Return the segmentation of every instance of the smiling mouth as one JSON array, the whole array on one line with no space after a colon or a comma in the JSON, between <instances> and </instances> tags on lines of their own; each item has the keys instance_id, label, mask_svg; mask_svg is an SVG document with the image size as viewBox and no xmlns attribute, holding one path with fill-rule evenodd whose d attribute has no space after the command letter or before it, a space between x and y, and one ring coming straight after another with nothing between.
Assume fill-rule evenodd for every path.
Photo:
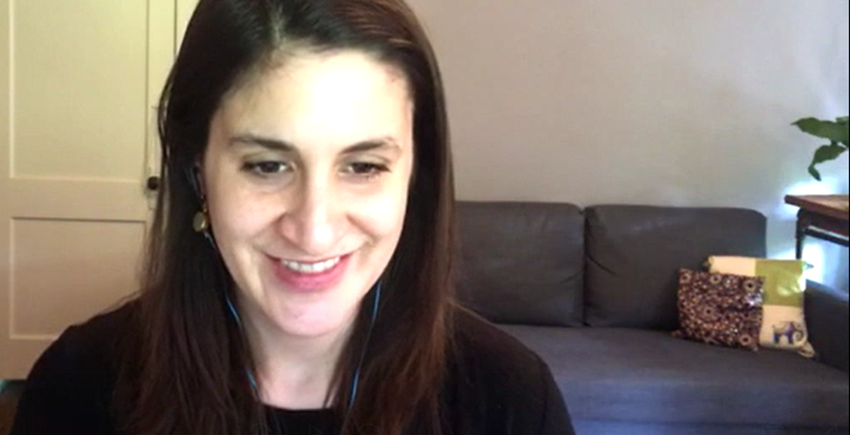
<instances>
[{"instance_id":1,"label":"smiling mouth","mask_svg":"<svg viewBox=\"0 0 850 435\"><path fill-rule=\"evenodd\" d=\"M289 270L297 273L306 274L319 274L330 270L339 263L342 257L338 256L330 259L318 262L302 262L290 260L281 260L279 262Z\"/></svg>"},{"instance_id":2,"label":"smiling mouth","mask_svg":"<svg viewBox=\"0 0 850 435\"><path fill-rule=\"evenodd\" d=\"M280 283L284 284L283 288L297 293L321 291L334 288L344 279L352 254L343 255L318 261L306 261L286 260L278 258L270 258L273 269L272 273Z\"/></svg>"}]
</instances>

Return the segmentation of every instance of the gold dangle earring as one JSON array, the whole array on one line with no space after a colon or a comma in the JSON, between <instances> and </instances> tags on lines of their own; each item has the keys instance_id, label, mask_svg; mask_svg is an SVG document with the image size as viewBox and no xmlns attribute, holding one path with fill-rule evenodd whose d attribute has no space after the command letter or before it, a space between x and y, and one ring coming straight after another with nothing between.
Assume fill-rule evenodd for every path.
<instances>
[{"instance_id":1,"label":"gold dangle earring","mask_svg":"<svg viewBox=\"0 0 850 435\"><path fill-rule=\"evenodd\" d=\"M208 210L205 201L202 206L202 209L195 214L193 220L193 227L196 232L201 233L206 233L209 228L209 223Z\"/></svg>"}]
</instances>

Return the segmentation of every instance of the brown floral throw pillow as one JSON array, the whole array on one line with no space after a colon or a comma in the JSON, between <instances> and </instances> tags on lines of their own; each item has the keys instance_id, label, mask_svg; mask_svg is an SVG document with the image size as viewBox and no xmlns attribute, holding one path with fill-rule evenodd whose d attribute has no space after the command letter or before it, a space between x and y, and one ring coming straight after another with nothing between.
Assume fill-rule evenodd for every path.
<instances>
[{"instance_id":1,"label":"brown floral throw pillow","mask_svg":"<svg viewBox=\"0 0 850 435\"><path fill-rule=\"evenodd\" d=\"M679 272L678 302L680 329L673 336L704 342L709 344L758 350L759 336L762 320L762 301L764 278L695 271L681 268Z\"/></svg>"}]
</instances>

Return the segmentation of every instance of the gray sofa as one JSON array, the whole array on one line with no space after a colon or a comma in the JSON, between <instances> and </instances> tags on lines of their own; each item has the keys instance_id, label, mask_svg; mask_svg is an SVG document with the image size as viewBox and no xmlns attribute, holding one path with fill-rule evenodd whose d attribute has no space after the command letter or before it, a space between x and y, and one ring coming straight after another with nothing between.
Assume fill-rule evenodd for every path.
<instances>
[{"instance_id":1,"label":"gray sofa","mask_svg":"<svg viewBox=\"0 0 850 435\"><path fill-rule=\"evenodd\" d=\"M562 391L579 435L697 435L848 434L848 413L848 295L809 282L805 300L810 340L819 354L818 360L808 360L794 353L764 349L757 352L711 346L671 337L671 332L678 327L677 270L682 267L699 269L709 255L766 256L766 217L753 210L722 208L689 208L607 205L582 209L572 204L460 202L458 206L459 261L458 268L458 300L526 343L547 361Z\"/></svg>"}]
</instances>

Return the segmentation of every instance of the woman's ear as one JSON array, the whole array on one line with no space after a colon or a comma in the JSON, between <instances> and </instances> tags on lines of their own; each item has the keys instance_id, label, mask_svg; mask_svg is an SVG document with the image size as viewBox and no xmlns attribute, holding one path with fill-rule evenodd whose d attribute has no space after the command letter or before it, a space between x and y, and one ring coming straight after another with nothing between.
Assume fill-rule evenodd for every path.
<instances>
[{"instance_id":1,"label":"woman's ear","mask_svg":"<svg viewBox=\"0 0 850 435\"><path fill-rule=\"evenodd\" d=\"M197 182L198 188L201 198L206 198L206 189L203 176L202 167L202 162L198 162L193 166Z\"/></svg>"},{"instance_id":2,"label":"woman's ear","mask_svg":"<svg viewBox=\"0 0 850 435\"><path fill-rule=\"evenodd\" d=\"M203 179L201 175L201 167L199 162L195 162L187 171L187 176L188 180L194 191L197 197L201 202L205 201L205 188L203 183Z\"/></svg>"}]
</instances>

